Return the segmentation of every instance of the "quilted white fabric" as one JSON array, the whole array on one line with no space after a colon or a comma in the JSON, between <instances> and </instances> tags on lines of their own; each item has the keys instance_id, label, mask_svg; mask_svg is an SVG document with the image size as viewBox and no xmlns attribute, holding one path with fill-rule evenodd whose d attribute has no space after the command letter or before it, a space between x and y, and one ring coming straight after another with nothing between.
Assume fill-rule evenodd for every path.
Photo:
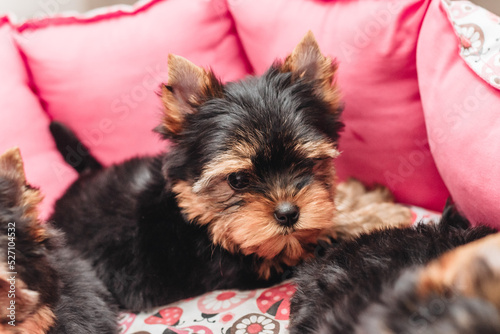
<instances>
[{"instance_id":1,"label":"quilted white fabric","mask_svg":"<svg viewBox=\"0 0 500 334\"><path fill-rule=\"evenodd\" d=\"M441 0L441 4L443 9L446 13L457 35L460 55L474 72L495 88L500 89L500 17L479 6L474 4L469 1L459 1Z\"/></svg>"}]
</instances>

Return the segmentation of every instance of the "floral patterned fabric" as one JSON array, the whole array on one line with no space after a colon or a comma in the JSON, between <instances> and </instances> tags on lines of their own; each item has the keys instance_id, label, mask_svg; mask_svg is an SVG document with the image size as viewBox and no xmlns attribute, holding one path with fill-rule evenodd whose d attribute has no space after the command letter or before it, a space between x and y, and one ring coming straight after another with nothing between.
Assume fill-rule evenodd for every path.
<instances>
[{"instance_id":1,"label":"floral patterned fabric","mask_svg":"<svg viewBox=\"0 0 500 334\"><path fill-rule=\"evenodd\" d=\"M471 69L493 87L500 89L500 18L487 10L468 1L459 1L441 0L442 7L447 14L453 26L458 38L460 51L460 55L465 61Z\"/></svg>"},{"instance_id":2,"label":"floral patterned fabric","mask_svg":"<svg viewBox=\"0 0 500 334\"><path fill-rule=\"evenodd\" d=\"M120 334L189 334L193 333L200 334L284 334L288 333L288 324L290 309L290 300L296 290L294 285L289 280L274 287L249 291L226 290L210 292L201 296L181 301L162 307L158 307L150 312L132 313L121 313L119 320ZM440 214L416 207L411 207L414 222L421 222L425 223L439 220Z\"/></svg>"}]
</instances>

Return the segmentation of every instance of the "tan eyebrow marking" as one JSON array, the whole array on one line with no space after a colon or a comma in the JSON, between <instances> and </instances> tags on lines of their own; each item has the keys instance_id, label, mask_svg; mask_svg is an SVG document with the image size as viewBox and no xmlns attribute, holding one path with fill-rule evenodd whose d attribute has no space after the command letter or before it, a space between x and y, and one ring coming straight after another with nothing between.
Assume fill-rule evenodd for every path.
<instances>
[{"instance_id":1,"label":"tan eyebrow marking","mask_svg":"<svg viewBox=\"0 0 500 334\"><path fill-rule=\"evenodd\" d=\"M253 169L253 164L250 158L256 154L256 152L252 145L248 143L237 143L226 152L222 154L207 164L204 168L200 177L193 185L193 192L198 193L210 185L211 181L225 175L242 170L247 170L249 171Z\"/></svg>"}]
</instances>

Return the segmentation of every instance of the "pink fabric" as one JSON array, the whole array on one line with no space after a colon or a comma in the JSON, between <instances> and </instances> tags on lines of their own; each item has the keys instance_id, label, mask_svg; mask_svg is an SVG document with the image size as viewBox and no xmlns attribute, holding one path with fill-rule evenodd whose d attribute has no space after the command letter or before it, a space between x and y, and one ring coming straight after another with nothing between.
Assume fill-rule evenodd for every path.
<instances>
[{"instance_id":1,"label":"pink fabric","mask_svg":"<svg viewBox=\"0 0 500 334\"><path fill-rule=\"evenodd\" d=\"M341 179L353 176L365 182L386 184L394 193L398 201L409 203L441 211L448 193L435 166L429 150L416 73L416 42L422 20L428 5L428 0L388 1L375 0L357 1L324 1L254 0L235 2L230 8L235 18L236 27L251 63L258 73L262 73L277 56L285 57L309 29L313 31L323 52L339 60L338 81L343 92L346 107L344 115L346 129L341 138L340 147L343 152L337 163L337 169Z\"/></svg>"},{"instance_id":2,"label":"pink fabric","mask_svg":"<svg viewBox=\"0 0 500 334\"><path fill-rule=\"evenodd\" d=\"M500 178L499 148L500 138L500 92L487 84L473 72L459 56L459 42L447 17L440 7L439 0L433 0L423 25L418 45L417 59L419 79L431 148L437 165L452 196L465 215L476 224L481 223L500 228Z\"/></svg>"},{"instance_id":3,"label":"pink fabric","mask_svg":"<svg viewBox=\"0 0 500 334\"><path fill-rule=\"evenodd\" d=\"M0 88L0 154L13 147L19 147L24 160L26 174L29 182L33 185L40 187L45 197L40 208L44 218L48 217L56 197L76 178L76 173L64 163L56 149L48 129L49 119L41 107L37 98L29 88L29 80L21 57L13 41L13 33L11 27L6 18L0 18L0 77L2 81Z\"/></svg>"},{"instance_id":4,"label":"pink fabric","mask_svg":"<svg viewBox=\"0 0 500 334\"><path fill-rule=\"evenodd\" d=\"M167 80L167 55L171 53L183 56L200 66L211 66L223 80L233 80L243 77L251 71L236 35L233 23L224 1L153 0L130 12L114 11L105 14L84 18L51 18L40 21L31 21L18 28L21 34L17 40L25 55L32 74L34 83L49 116L72 127L100 161L106 164L121 161L132 156L158 153L166 146L152 130L159 123L161 111L160 101L156 94L159 84Z\"/></svg>"}]
</instances>

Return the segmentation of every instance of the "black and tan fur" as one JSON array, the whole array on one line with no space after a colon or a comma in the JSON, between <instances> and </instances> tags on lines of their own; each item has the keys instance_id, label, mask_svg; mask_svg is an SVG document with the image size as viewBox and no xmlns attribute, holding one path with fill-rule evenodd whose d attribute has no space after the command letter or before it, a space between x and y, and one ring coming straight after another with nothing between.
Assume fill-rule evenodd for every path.
<instances>
[{"instance_id":1,"label":"black and tan fur","mask_svg":"<svg viewBox=\"0 0 500 334\"><path fill-rule=\"evenodd\" d=\"M327 250L323 256L301 267L297 274L297 292L291 301L290 334L332 334L419 333L444 333L455 334L478 333L500 333L500 300L498 290L500 268L498 259L500 255L500 238L498 234L482 239L496 231L486 227L469 227L469 223L450 206L445 211L439 224L418 225L414 227L385 229L362 235Z\"/></svg>"},{"instance_id":2,"label":"black and tan fur","mask_svg":"<svg viewBox=\"0 0 500 334\"><path fill-rule=\"evenodd\" d=\"M179 56L169 55L169 82L162 86L160 95L164 106L162 123L155 129L172 143L170 152L155 157L137 158L105 169L85 167L100 165L94 160L79 169L82 175L57 203L52 220L66 232L69 244L93 264L99 276L124 308L138 310L197 295L214 289L235 288L248 289L271 284L282 279L286 269L313 255L318 238L325 234L334 234L336 210L336 182L333 161L339 154L337 143L342 126L340 95L334 79L337 65L322 53L310 32L283 62L277 61L262 77L250 77L242 81L222 84L212 72L199 67ZM64 156L67 143L76 143L62 125L55 123L51 129Z\"/></svg>"},{"instance_id":3,"label":"black and tan fur","mask_svg":"<svg viewBox=\"0 0 500 334\"><path fill-rule=\"evenodd\" d=\"M96 276L89 263L81 259L75 252L64 246L64 238L47 223L39 220L37 206L42 198L39 190L30 186L26 180L20 153L18 149L11 149L0 156L0 255L0 332L14 334L24 333L35 334L91 333L108 334L117 333L116 316L116 308L110 294Z\"/></svg>"}]
</instances>

